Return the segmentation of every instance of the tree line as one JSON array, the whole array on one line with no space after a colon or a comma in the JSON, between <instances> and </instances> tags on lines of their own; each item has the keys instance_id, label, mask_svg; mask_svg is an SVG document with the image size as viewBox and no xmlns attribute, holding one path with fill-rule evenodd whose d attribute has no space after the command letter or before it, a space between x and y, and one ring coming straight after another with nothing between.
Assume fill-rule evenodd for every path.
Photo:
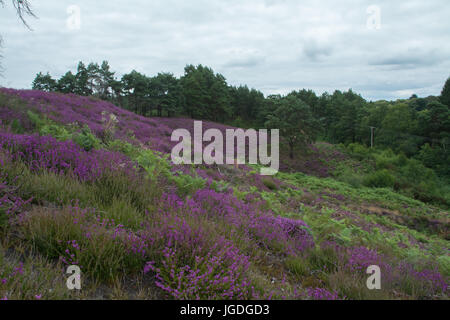
<instances>
[{"instance_id":1,"label":"tree line","mask_svg":"<svg viewBox=\"0 0 450 320\"><path fill-rule=\"evenodd\" d=\"M134 70L118 79L106 60L102 64L79 62L76 73L69 71L59 79L53 79L49 73L38 73L33 82L33 89L100 97L143 116L187 116L192 118L219 122L240 127L279 128L289 150L289 156L294 157L296 148L319 139L333 143L359 143L371 146L371 127L374 127L374 146L390 148L409 157L420 158L427 166L437 170L441 174L449 176L450 112L450 77L447 81L440 97L432 96L420 98L415 94L408 99L392 101L367 101L360 95L350 90L344 92L337 90L331 94L326 92L318 96L314 91L302 89L285 95L270 95L266 97L260 91L243 86L236 87L228 84L224 76L203 65L185 67L184 74L178 78L170 73L160 73L150 77Z\"/></svg>"}]
</instances>

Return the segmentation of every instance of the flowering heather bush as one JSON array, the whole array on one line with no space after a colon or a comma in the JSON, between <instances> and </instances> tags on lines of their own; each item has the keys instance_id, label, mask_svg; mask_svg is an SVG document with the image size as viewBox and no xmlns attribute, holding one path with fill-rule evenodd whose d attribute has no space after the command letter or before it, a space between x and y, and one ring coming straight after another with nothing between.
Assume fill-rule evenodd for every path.
<instances>
[{"instance_id":1,"label":"flowering heather bush","mask_svg":"<svg viewBox=\"0 0 450 320\"><path fill-rule=\"evenodd\" d=\"M0 227L6 226L8 218L13 218L17 214L22 213L31 202L32 198L24 200L17 195L17 187L10 185L7 180L8 177L7 174L0 171ZM0 164L2 167L5 165L5 161L7 161L4 156L0 154Z\"/></svg>"},{"instance_id":2,"label":"flowering heather bush","mask_svg":"<svg viewBox=\"0 0 450 320\"><path fill-rule=\"evenodd\" d=\"M157 280L157 285L172 297L183 299L205 298L210 299L240 299L249 298L250 286L245 274L249 266L249 260L229 241L222 237L216 237L214 233L208 232L200 226L194 226L185 219L178 217L170 212L152 217L151 221L138 232L133 232L107 218L102 218L92 209L82 209L76 205L55 211L34 211L21 222L25 233L41 251L52 257L59 257L60 261L67 265L79 265L85 273L98 279L112 279L117 272L128 272L142 270L145 261L156 258L155 263L146 263L144 271L155 271Z\"/></svg>"},{"instance_id":3,"label":"flowering heather bush","mask_svg":"<svg viewBox=\"0 0 450 320\"><path fill-rule=\"evenodd\" d=\"M24 200L20 197L14 195L14 189L10 187L6 186L2 183L0 183L0 214L5 213L7 217L11 217L16 214L21 212L25 209L27 205L29 205L33 198L27 199L29 200ZM1 225L1 221L2 217L0 217L0 227Z\"/></svg>"},{"instance_id":4,"label":"flowering heather bush","mask_svg":"<svg viewBox=\"0 0 450 320\"><path fill-rule=\"evenodd\" d=\"M401 283L404 288L411 293L418 293L424 295L431 294L435 295L440 294L448 294L449 282L449 275L445 276L441 274L438 270L424 269L417 271L415 267L411 263L401 262L397 267L397 277L398 277L397 281Z\"/></svg>"},{"instance_id":5,"label":"flowering heather bush","mask_svg":"<svg viewBox=\"0 0 450 320\"><path fill-rule=\"evenodd\" d=\"M353 247L347 249L348 259L345 268L352 272L365 272L369 266L373 265L377 265L381 267L386 274L390 271L390 266L386 264L386 258L381 255L375 250L371 250L365 247L360 247Z\"/></svg>"},{"instance_id":6,"label":"flowering heather bush","mask_svg":"<svg viewBox=\"0 0 450 320\"><path fill-rule=\"evenodd\" d=\"M307 295L309 299L316 300L341 300L336 292L331 292L323 288L308 288L307 291Z\"/></svg>"},{"instance_id":7,"label":"flowering heather bush","mask_svg":"<svg viewBox=\"0 0 450 320\"><path fill-rule=\"evenodd\" d=\"M25 111L21 106L22 102L19 98L2 93L0 87L0 131L12 131L17 133L24 130L32 130L32 124Z\"/></svg>"},{"instance_id":8,"label":"flowering heather bush","mask_svg":"<svg viewBox=\"0 0 450 320\"><path fill-rule=\"evenodd\" d=\"M87 152L71 141L60 142L49 136L41 137L37 135L20 135L5 133L0 133L0 148L8 152L13 161L20 160L29 166L32 171L47 170L59 174L71 174L83 181L93 181L97 179L106 171L116 171L123 168L131 172L133 171L133 163L122 154L109 152L104 150L94 150Z\"/></svg>"},{"instance_id":9,"label":"flowering heather bush","mask_svg":"<svg viewBox=\"0 0 450 320\"><path fill-rule=\"evenodd\" d=\"M286 254L296 254L313 247L314 243L312 236L308 231L308 227L303 221L279 217L274 217L272 213L261 210L262 203L246 203L236 198L231 191L224 193L219 193L210 189L203 189L196 192L191 199L187 201L188 211L211 217L214 219L224 220L227 224L231 225L246 235L249 242L255 239L259 245L269 249L280 251Z\"/></svg>"},{"instance_id":10,"label":"flowering heather bush","mask_svg":"<svg viewBox=\"0 0 450 320\"><path fill-rule=\"evenodd\" d=\"M376 250L367 248L363 246L352 246L348 247L329 241L321 243L321 249L334 252L336 261L335 262L336 265L347 272L355 274L364 274L369 266L374 265L378 265L382 270L384 275L392 274L392 267L387 256L381 254Z\"/></svg>"},{"instance_id":11,"label":"flowering heather bush","mask_svg":"<svg viewBox=\"0 0 450 320\"><path fill-rule=\"evenodd\" d=\"M6 284L10 281L14 280L15 277L19 275L23 275L23 263L19 263L19 265L15 267L14 268L14 269L9 272L4 272L7 270L1 270L0 274L2 274L0 282L2 286Z\"/></svg>"},{"instance_id":12,"label":"flowering heather bush","mask_svg":"<svg viewBox=\"0 0 450 320\"><path fill-rule=\"evenodd\" d=\"M93 98L80 96L69 94L51 93L32 90L20 90L0 88L0 92L12 96L16 96L24 100L32 110L43 114L53 121L67 125L77 123L81 126L86 125L99 137L103 136L106 128L106 133L118 138L125 140L129 140L131 135L136 137L143 144L150 145L152 149L164 152L170 152L171 148L170 137L173 130L165 123L171 121L171 119L155 121L135 114L118 107L108 102Z\"/></svg>"},{"instance_id":13,"label":"flowering heather bush","mask_svg":"<svg viewBox=\"0 0 450 320\"><path fill-rule=\"evenodd\" d=\"M232 243L222 238L219 241L207 249L202 247L198 247L199 254L194 256L195 262L184 265L180 264L180 260L186 253L180 253L183 249L183 244L177 243L180 246L168 246L163 250L162 255L163 259L160 268L155 267L153 262L148 262L143 272L148 273L150 270L156 273L156 285L176 299L245 299L250 298L249 288L250 284L244 275L250 264L247 257L239 253L239 250L232 245Z\"/></svg>"},{"instance_id":14,"label":"flowering heather bush","mask_svg":"<svg viewBox=\"0 0 450 320\"><path fill-rule=\"evenodd\" d=\"M249 267L249 258L241 253L232 242L217 234L212 227L205 221L205 217L197 216L195 212L178 211L185 209L185 203L178 196L166 194L162 199L165 204L144 229L140 236L148 241L149 245L159 250L153 261L147 263L144 272L154 271L157 279L156 285L172 297L178 299L243 299L250 298L250 284L245 274Z\"/></svg>"},{"instance_id":15,"label":"flowering heather bush","mask_svg":"<svg viewBox=\"0 0 450 320\"><path fill-rule=\"evenodd\" d=\"M394 288L399 286L411 294L427 296L441 294L447 294L449 277L441 274L437 269L433 270L425 267L421 267L421 271L417 271L414 265L405 261L396 261L399 259L381 254L376 249L369 249L363 246L349 247L341 246L331 242L326 242L321 245L322 248L333 249L336 254L336 262L339 266L339 268L350 274L357 275L365 275L368 267L375 264L381 268L382 276L382 286Z\"/></svg>"}]
</instances>

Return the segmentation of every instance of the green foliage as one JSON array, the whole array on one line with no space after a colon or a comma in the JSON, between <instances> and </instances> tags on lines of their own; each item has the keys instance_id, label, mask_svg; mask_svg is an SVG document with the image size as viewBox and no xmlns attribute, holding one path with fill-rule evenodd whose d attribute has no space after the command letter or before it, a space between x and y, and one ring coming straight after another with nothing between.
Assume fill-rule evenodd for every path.
<instances>
[{"instance_id":1,"label":"green foliage","mask_svg":"<svg viewBox=\"0 0 450 320\"><path fill-rule=\"evenodd\" d=\"M440 270L443 274L450 275L450 257L447 255L442 255L437 258L437 261L440 267Z\"/></svg>"},{"instance_id":2,"label":"green foliage","mask_svg":"<svg viewBox=\"0 0 450 320\"><path fill-rule=\"evenodd\" d=\"M84 150L89 151L93 149L98 149L101 147L101 143L99 139L95 136L87 125L79 129L74 125L64 126L53 121L45 117L46 116L39 115L31 111L28 111L28 116L31 121L40 135L45 136L51 136L57 139L62 141L71 140L83 148Z\"/></svg>"},{"instance_id":3,"label":"green foliage","mask_svg":"<svg viewBox=\"0 0 450 320\"><path fill-rule=\"evenodd\" d=\"M317 131L317 123L313 117L309 106L301 100L293 95L289 95L286 97L281 99L277 99L275 103L276 109L271 112L265 125L266 127L274 129L279 129L281 137L285 139L289 147L289 155L292 160L294 157L294 148L299 145L304 145L314 141Z\"/></svg>"},{"instance_id":4,"label":"green foliage","mask_svg":"<svg viewBox=\"0 0 450 320\"><path fill-rule=\"evenodd\" d=\"M167 161L167 157L160 156L155 152L151 150L142 150L136 159L136 160L141 167L147 172L148 179L155 180L161 175L165 175L165 176L169 175L170 171L170 167Z\"/></svg>"},{"instance_id":5,"label":"green foliage","mask_svg":"<svg viewBox=\"0 0 450 320\"><path fill-rule=\"evenodd\" d=\"M278 188L274 181L271 179L267 178L263 178L262 181L263 183L268 189L273 190L277 190Z\"/></svg>"},{"instance_id":6,"label":"green foliage","mask_svg":"<svg viewBox=\"0 0 450 320\"><path fill-rule=\"evenodd\" d=\"M32 86L33 90L37 90L50 92L51 91L55 91L57 87L57 81L52 78L48 72L45 76L44 74L40 72L36 76L36 77L33 81Z\"/></svg>"},{"instance_id":7,"label":"green foliage","mask_svg":"<svg viewBox=\"0 0 450 320\"><path fill-rule=\"evenodd\" d=\"M48 135L52 136L57 139L63 141L68 140L72 138L72 134L68 130L68 129L61 125L54 122L43 115L38 114L28 110L27 114L30 120L36 129L39 134L43 136L48 136Z\"/></svg>"},{"instance_id":8,"label":"green foliage","mask_svg":"<svg viewBox=\"0 0 450 320\"><path fill-rule=\"evenodd\" d=\"M437 181L437 178L433 170L426 168L421 162L414 159L410 159L401 169L401 174L406 177L411 181L419 182L422 181L430 182L431 183Z\"/></svg>"},{"instance_id":9,"label":"green foliage","mask_svg":"<svg viewBox=\"0 0 450 320\"><path fill-rule=\"evenodd\" d=\"M299 257L289 257L291 258L287 258L285 262L286 266L290 272L294 274L297 277L304 277L309 275L311 270L310 269L309 262L307 259Z\"/></svg>"},{"instance_id":10,"label":"green foliage","mask_svg":"<svg viewBox=\"0 0 450 320\"><path fill-rule=\"evenodd\" d=\"M75 92L76 88L76 76L70 71L68 71L65 75L60 78L57 84L57 88L59 92L66 93L71 93Z\"/></svg>"},{"instance_id":11,"label":"green foliage","mask_svg":"<svg viewBox=\"0 0 450 320\"><path fill-rule=\"evenodd\" d=\"M20 121L21 120L15 119L11 121L11 129L13 133L19 134L23 134L25 131L25 130L22 125Z\"/></svg>"},{"instance_id":12,"label":"green foliage","mask_svg":"<svg viewBox=\"0 0 450 320\"><path fill-rule=\"evenodd\" d=\"M442 90L440 98L440 102L450 107L450 78L448 78Z\"/></svg>"},{"instance_id":13,"label":"green foliage","mask_svg":"<svg viewBox=\"0 0 450 320\"><path fill-rule=\"evenodd\" d=\"M199 118L207 120L219 121L223 121L229 118L231 114L229 89L225 79L221 74L217 74L210 68L199 65L196 67L192 65L185 66L184 76L180 79L183 91L185 102L185 109L187 114L193 118Z\"/></svg>"},{"instance_id":14,"label":"green foliage","mask_svg":"<svg viewBox=\"0 0 450 320\"><path fill-rule=\"evenodd\" d=\"M107 145L108 150L122 153L129 157L133 159L137 157L139 155L139 151L137 147L133 146L131 143L117 139L112 141Z\"/></svg>"},{"instance_id":15,"label":"green foliage","mask_svg":"<svg viewBox=\"0 0 450 320\"><path fill-rule=\"evenodd\" d=\"M28 112L27 110L27 115L30 120L36 129L39 131L41 127L45 125L45 121L37 114L29 110Z\"/></svg>"},{"instance_id":16,"label":"green foliage","mask_svg":"<svg viewBox=\"0 0 450 320\"><path fill-rule=\"evenodd\" d=\"M40 135L45 136L51 136L59 140L63 141L68 140L72 138L72 134L68 132L68 130L64 127L60 125L52 123L45 123L39 130Z\"/></svg>"},{"instance_id":17,"label":"green foliage","mask_svg":"<svg viewBox=\"0 0 450 320\"><path fill-rule=\"evenodd\" d=\"M364 181L364 175L359 172L356 171L349 167L345 164L343 164L339 169L339 173L334 173L337 175L337 179L340 181L347 183L352 186L356 188L358 188L362 186Z\"/></svg>"},{"instance_id":18,"label":"green foliage","mask_svg":"<svg viewBox=\"0 0 450 320\"><path fill-rule=\"evenodd\" d=\"M347 146L347 150L354 156L359 160L362 160L370 156L370 149L367 147L361 144L357 143L352 143Z\"/></svg>"},{"instance_id":19,"label":"green foliage","mask_svg":"<svg viewBox=\"0 0 450 320\"><path fill-rule=\"evenodd\" d=\"M82 147L85 151L89 151L93 149L97 149L100 148L100 140L93 134L88 126L84 126L81 130L80 132L73 134L73 141Z\"/></svg>"},{"instance_id":20,"label":"green foliage","mask_svg":"<svg viewBox=\"0 0 450 320\"><path fill-rule=\"evenodd\" d=\"M180 173L180 174L176 175L172 175L169 179L171 181L177 186L177 193L182 196L188 195L191 194L197 190L201 189L206 185L206 181L204 179L197 177L193 177L193 176Z\"/></svg>"},{"instance_id":21,"label":"green foliage","mask_svg":"<svg viewBox=\"0 0 450 320\"><path fill-rule=\"evenodd\" d=\"M395 183L395 178L390 174L388 170L384 169L382 169L370 174L364 178L364 185L369 187L382 188L393 188Z\"/></svg>"},{"instance_id":22,"label":"green foliage","mask_svg":"<svg viewBox=\"0 0 450 320\"><path fill-rule=\"evenodd\" d=\"M192 172L192 176L188 174L184 174L183 172L172 172L168 159L168 155L159 154L151 150L141 150L136 159L138 163L147 173L147 178L152 181L156 182L159 177L163 177L169 180L169 182L174 183L177 187L177 192L180 196L184 196L204 187L206 183L204 179L197 177L195 171Z\"/></svg>"}]
</instances>

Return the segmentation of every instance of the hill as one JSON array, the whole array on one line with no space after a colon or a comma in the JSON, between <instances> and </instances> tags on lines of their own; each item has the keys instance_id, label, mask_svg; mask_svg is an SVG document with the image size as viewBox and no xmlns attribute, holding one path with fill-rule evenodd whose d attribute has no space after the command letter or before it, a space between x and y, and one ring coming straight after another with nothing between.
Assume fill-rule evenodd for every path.
<instances>
[{"instance_id":1,"label":"hill","mask_svg":"<svg viewBox=\"0 0 450 320\"><path fill-rule=\"evenodd\" d=\"M257 166L175 166L167 159L171 148L170 135L175 128L192 129L193 120L180 118L146 118L94 98L37 91L0 89L0 215L1 237L0 260L0 298L13 299L129 298L222 299L447 299L450 270L449 243L449 214L445 206L445 194L422 200L423 192L396 187L395 169L410 161L384 154L385 166L381 178L373 167L379 167L380 154L321 143L310 146L303 156L294 161L283 155L282 171L274 177L259 176ZM83 290L67 291L64 270L68 265L79 265L82 271ZM371 264L381 267L381 290L368 290L366 269ZM226 130L227 126L205 121L204 127ZM354 180L360 175L368 176L360 183L348 179L350 170Z\"/></svg>"}]
</instances>

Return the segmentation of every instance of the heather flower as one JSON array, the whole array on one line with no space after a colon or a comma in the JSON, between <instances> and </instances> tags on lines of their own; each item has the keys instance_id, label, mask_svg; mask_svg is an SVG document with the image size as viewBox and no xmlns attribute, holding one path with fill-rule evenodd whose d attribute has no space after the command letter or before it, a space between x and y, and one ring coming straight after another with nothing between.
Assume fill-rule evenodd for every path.
<instances>
[{"instance_id":1,"label":"heather flower","mask_svg":"<svg viewBox=\"0 0 450 320\"><path fill-rule=\"evenodd\" d=\"M310 299L315 300L340 300L340 299L337 292L331 292L323 288L308 288L307 291L307 295Z\"/></svg>"},{"instance_id":2,"label":"heather flower","mask_svg":"<svg viewBox=\"0 0 450 320\"><path fill-rule=\"evenodd\" d=\"M0 147L9 153L13 161L19 160L24 162L29 166L32 171L47 170L59 174L71 174L83 181L93 181L98 179L104 172L109 171L114 172L121 170L132 174L134 171L134 163L121 154L102 150L93 150L89 152L85 151L80 147L71 141L67 141L61 142L49 136L41 137L37 135L20 135L0 133ZM126 168L121 168L121 164L126 164Z\"/></svg>"}]
</instances>

